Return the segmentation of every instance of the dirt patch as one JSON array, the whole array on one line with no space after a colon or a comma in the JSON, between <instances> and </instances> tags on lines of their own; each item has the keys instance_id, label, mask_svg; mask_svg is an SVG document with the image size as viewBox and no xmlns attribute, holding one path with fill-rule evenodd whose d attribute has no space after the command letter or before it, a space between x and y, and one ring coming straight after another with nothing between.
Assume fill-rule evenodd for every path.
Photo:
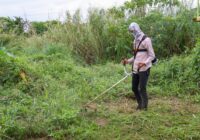
<instances>
[{"instance_id":1,"label":"dirt patch","mask_svg":"<svg viewBox=\"0 0 200 140\"><path fill-rule=\"evenodd\" d=\"M108 120L104 118L97 118L95 121L98 126L102 126L103 127L107 125L108 124Z\"/></svg>"},{"instance_id":2,"label":"dirt patch","mask_svg":"<svg viewBox=\"0 0 200 140\"><path fill-rule=\"evenodd\" d=\"M200 106L197 104L195 104L189 101L185 101L181 99L174 97L155 97L157 98L153 98L150 102L150 108L151 108L155 109L160 107L164 109L168 109L169 112L176 113L199 113L200 111Z\"/></svg>"},{"instance_id":3,"label":"dirt patch","mask_svg":"<svg viewBox=\"0 0 200 140\"><path fill-rule=\"evenodd\" d=\"M84 105L84 108L88 111L92 111L96 112L97 110L97 104L95 103L89 103L91 104Z\"/></svg>"},{"instance_id":4,"label":"dirt patch","mask_svg":"<svg viewBox=\"0 0 200 140\"><path fill-rule=\"evenodd\" d=\"M132 113L134 112L137 105L136 106L136 102L134 102L131 98L121 97L123 98L118 98L120 99L114 102L109 102L105 103L104 107L106 107L104 108L112 112L127 113Z\"/></svg>"},{"instance_id":5,"label":"dirt patch","mask_svg":"<svg viewBox=\"0 0 200 140\"><path fill-rule=\"evenodd\" d=\"M189 113L194 113L192 114L199 113L200 111L200 105L187 101L185 101L176 97L158 97L154 96L149 99L149 106L148 108L153 111L153 110L155 111L159 109L164 109L162 110L167 111L173 113L182 113L180 112ZM128 114L136 112L137 103L135 102L137 101L132 98L122 97L117 100L104 103L102 105L105 109L110 111L111 112L127 113Z\"/></svg>"},{"instance_id":6,"label":"dirt patch","mask_svg":"<svg viewBox=\"0 0 200 140\"><path fill-rule=\"evenodd\" d=\"M52 140L50 139L45 137L43 138L30 138L26 140Z\"/></svg>"}]
</instances>

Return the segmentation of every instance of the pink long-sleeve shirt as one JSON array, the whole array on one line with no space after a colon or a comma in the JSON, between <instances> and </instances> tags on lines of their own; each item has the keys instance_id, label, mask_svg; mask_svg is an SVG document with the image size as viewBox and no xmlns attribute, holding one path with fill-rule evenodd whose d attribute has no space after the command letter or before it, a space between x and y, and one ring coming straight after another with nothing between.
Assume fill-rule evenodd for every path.
<instances>
[{"instance_id":1,"label":"pink long-sleeve shirt","mask_svg":"<svg viewBox=\"0 0 200 140\"><path fill-rule=\"evenodd\" d=\"M128 63L131 64L133 64L133 69L134 73L137 73L138 71L138 67L139 63L145 63L146 65L140 68L139 72L145 71L151 67L152 66L152 62L151 61L155 58L155 54L153 49L151 40L148 36L145 40L144 39L140 45L139 49L145 49L148 51L141 52L137 52L135 60L134 59L134 55L132 58L128 59ZM134 49L138 46L140 41L134 41ZM139 39L141 40L142 39L142 35Z\"/></svg>"}]
</instances>

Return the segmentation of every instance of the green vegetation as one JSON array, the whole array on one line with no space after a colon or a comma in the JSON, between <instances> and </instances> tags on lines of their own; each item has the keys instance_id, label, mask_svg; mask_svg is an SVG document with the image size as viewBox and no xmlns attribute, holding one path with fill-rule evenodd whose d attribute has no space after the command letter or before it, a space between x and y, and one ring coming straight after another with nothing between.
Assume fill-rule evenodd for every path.
<instances>
[{"instance_id":1,"label":"green vegetation","mask_svg":"<svg viewBox=\"0 0 200 140\"><path fill-rule=\"evenodd\" d=\"M5 140L15 139L18 140L26 139L30 140L35 139L56 139L60 140L65 139L120 139L147 139L145 140L154 139L200 139L200 68L200 25L192 22L193 12L175 1L171 4L167 1L155 1L161 2L161 7L173 8L178 5L180 9L174 16L171 12L163 14L159 8L146 13L140 11L148 5L151 7L151 1L126 2L122 7L116 7L106 10L93 9L89 11L89 16L87 22L82 22L78 11L72 16L68 13L64 23L54 21L33 23L31 30L25 33L16 21L9 18L1 18L0 25L6 25L6 30L0 29L0 131L0 139ZM128 24L133 21L138 22L145 33L152 37L153 43L156 53L160 60L158 64L151 69L151 75L148 88L150 98L149 111L135 111L136 106L135 101L130 98L132 94L131 90L130 77L115 88L110 91L104 96L92 103L86 108L84 105L123 77L123 66L119 63L122 57L131 57L131 36L127 31ZM129 9L129 14L126 18L124 12Z\"/></svg>"}]
</instances>

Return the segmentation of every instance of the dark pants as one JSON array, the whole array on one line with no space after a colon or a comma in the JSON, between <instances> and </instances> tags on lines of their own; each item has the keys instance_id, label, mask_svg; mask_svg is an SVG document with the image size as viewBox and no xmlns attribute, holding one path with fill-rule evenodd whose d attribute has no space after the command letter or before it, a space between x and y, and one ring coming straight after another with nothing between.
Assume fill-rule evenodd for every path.
<instances>
[{"instance_id":1,"label":"dark pants","mask_svg":"<svg viewBox=\"0 0 200 140\"><path fill-rule=\"evenodd\" d=\"M139 72L138 74L133 74L132 79L132 91L134 92L138 105L138 109L141 109L146 108L147 110L148 102L148 97L146 89L147 84L149 75L150 75L150 67L148 70L143 72Z\"/></svg>"}]
</instances>

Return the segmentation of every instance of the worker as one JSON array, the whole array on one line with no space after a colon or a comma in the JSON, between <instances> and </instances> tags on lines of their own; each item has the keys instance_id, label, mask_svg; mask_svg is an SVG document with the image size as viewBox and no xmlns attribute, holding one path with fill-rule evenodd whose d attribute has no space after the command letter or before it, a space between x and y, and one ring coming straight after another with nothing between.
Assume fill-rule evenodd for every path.
<instances>
[{"instance_id":1,"label":"worker","mask_svg":"<svg viewBox=\"0 0 200 140\"><path fill-rule=\"evenodd\" d=\"M144 34L137 23L134 22L130 24L129 28L128 28L130 33L134 36L133 47L134 56L133 57L128 59L125 59L121 62L125 65L128 64L132 64L133 73L132 78L132 91L134 92L138 105L136 109L139 110L147 110L148 106L148 101L147 88L147 84L150 73L150 69L152 65L152 62L155 58L154 48L153 50L151 39Z\"/></svg>"}]
</instances>

